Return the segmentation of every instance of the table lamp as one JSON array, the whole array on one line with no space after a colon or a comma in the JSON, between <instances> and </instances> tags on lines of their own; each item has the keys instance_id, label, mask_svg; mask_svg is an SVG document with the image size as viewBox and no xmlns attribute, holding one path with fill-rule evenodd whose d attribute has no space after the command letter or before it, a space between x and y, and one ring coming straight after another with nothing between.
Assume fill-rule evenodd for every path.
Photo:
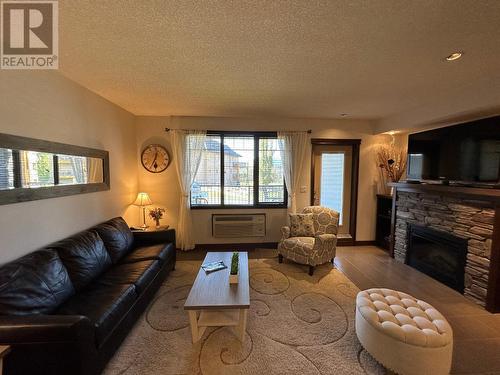
<instances>
[{"instance_id":1,"label":"table lamp","mask_svg":"<svg viewBox=\"0 0 500 375\"><path fill-rule=\"evenodd\" d=\"M143 211L143 224L141 228L145 229L149 226L146 225L146 213L145 215L146 210L146 206L154 204L153 203L148 194L144 192L139 192L137 197L134 203L132 204L141 207Z\"/></svg>"}]
</instances>

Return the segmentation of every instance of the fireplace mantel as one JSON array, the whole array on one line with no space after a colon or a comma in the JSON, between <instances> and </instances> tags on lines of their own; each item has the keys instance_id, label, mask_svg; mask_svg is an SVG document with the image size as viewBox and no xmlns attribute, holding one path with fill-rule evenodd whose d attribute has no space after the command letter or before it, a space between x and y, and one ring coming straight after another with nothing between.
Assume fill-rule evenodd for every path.
<instances>
[{"instance_id":1,"label":"fireplace mantel","mask_svg":"<svg viewBox=\"0 0 500 375\"><path fill-rule=\"evenodd\" d=\"M452 186L448 185L417 183L409 183L400 182L396 183L389 183L388 185L396 189L401 191L432 194L439 195L449 195L466 198L491 201L500 203L500 189L478 188L474 187Z\"/></svg>"},{"instance_id":2,"label":"fireplace mantel","mask_svg":"<svg viewBox=\"0 0 500 375\"><path fill-rule=\"evenodd\" d=\"M420 221L416 218L412 219L413 215L426 215L427 206L432 211L432 200L437 209L447 209L443 206L452 207L455 213L459 213L463 206L466 211L468 206L483 207L489 207L490 216L494 214L492 222L490 220L488 239L491 252L486 259L481 259L489 264L489 274L487 280L487 293L483 303L489 312L500 312L500 189L494 189L428 184L400 183L389 183L394 189L392 207L391 230L391 244L390 249L391 256L395 257L395 245L399 249L401 245L401 227L403 222ZM420 199L417 204L423 206L414 208L415 213L409 212L406 208L398 214L400 206L399 197L415 197L409 199ZM426 225L445 231L449 230L460 233L460 228L447 229L440 223L434 224L434 217L424 221ZM449 203L456 200L461 200L455 204ZM474 234L469 234L470 238L474 239ZM475 256L475 260L480 260Z\"/></svg>"}]
</instances>

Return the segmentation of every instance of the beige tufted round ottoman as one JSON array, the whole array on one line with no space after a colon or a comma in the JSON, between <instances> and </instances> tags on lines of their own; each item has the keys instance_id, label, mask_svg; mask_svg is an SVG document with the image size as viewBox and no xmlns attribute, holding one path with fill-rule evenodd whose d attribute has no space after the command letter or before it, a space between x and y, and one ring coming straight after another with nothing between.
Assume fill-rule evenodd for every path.
<instances>
[{"instance_id":1,"label":"beige tufted round ottoman","mask_svg":"<svg viewBox=\"0 0 500 375\"><path fill-rule=\"evenodd\" d=\"M379 362L387 368L399 374L413 374L417 375L430 374L436 375L449 373L451 366L453 346L453 336L452 329L443 315L430 305L407 294L388 289L369 289L358 293L356 303L356 317L355 324L357 337L365 349Z\"/></svg>"}]
</instances>

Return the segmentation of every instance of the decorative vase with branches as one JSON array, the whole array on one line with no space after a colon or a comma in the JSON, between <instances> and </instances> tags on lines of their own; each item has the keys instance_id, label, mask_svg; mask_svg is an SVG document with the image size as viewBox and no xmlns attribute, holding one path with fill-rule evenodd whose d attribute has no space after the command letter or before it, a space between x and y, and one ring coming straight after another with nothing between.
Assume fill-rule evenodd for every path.
<instances>
[{"instance_id":1,"label":"decorative vase with branches","mask_svg":"<svg viewBox=\"0 0 500 375\"><path fill-rule=\"evenodd\" d=\"M385 181L397 182L401 179L405 172L406 168L407 158L407 154L405 149L392 144L390 145L383 145L378 148L376 155L376 162Z\"/></svg>"}]
</instances>

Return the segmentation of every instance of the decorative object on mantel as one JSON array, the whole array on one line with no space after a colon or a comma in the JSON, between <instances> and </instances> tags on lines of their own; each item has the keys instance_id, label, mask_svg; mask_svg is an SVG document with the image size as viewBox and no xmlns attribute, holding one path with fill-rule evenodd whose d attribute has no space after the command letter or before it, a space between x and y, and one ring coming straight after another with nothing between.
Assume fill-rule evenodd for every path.
<instances>
[{"instance_id":1,"label":"decorative object on mantel","mask_svg":"<svg viewBox=\"0 0 500 375\"><path fill-rule=\"evenodd\" d=\"M149 211L149 215L154 221L155 219L156 226L157 228L160 227L160 221L163 217L164 212L165 214L165 209L157 207L157 208L152 209Z\"/></svg>"},{"instance_id":2,"label":"decorative object on mantel","mask_svg":"<svg viewBox=\"0 0 500 375\"><path fill-rule=\"evenodd\" d=\"M143 225L141 226L144 230L145 229L149 227L146 225L146 206L152 205L153 203L150 198L148 194L144 192L140 192L137 197L133 204L142 208L143 214Z\"/></svg>"},{"instance_id":3,"label":"decorative object on mantel","mask_svg":"<svg viewBox=\"0 0 500 375\"><path fill-rule=\"evenodd\" d=\"M166 170L170 163L170 156L166 148L160 145L156 144L151 144L146 147L143 151L141 157L141 162L144 168L148 171L152 173L160 173Z\"/></svg>"},{"instance_id":4,"label":"decorative object on mantel","mask_svg":"<svg viewBox=\"0 0 500 375\"><path fill-rule=\"evenodd\" d=\"M232 284L237 284L238 282L238 278L239 258L239 253L237 252L233 252L231 260L231 266L229 279L229 283Z\"/></svg>"},{"instance_id":5,"label":"decorative object on mantel","mask_svg":"<svg viewBox=\"0 0 500 375\"><path fill-rule=\"evenodd\" d=\"M380 171L381 179L385 182L384 189L387 189L387 185L387 181L394 182L398 182L402 177L405 172L407 160L406 150L393 144L388 145L380 145L377 151L376 161ZM393 191L392 186L390 190L391 196ZM387 194L387 191L383 192Z\"/></svg>"}]
</instances>

